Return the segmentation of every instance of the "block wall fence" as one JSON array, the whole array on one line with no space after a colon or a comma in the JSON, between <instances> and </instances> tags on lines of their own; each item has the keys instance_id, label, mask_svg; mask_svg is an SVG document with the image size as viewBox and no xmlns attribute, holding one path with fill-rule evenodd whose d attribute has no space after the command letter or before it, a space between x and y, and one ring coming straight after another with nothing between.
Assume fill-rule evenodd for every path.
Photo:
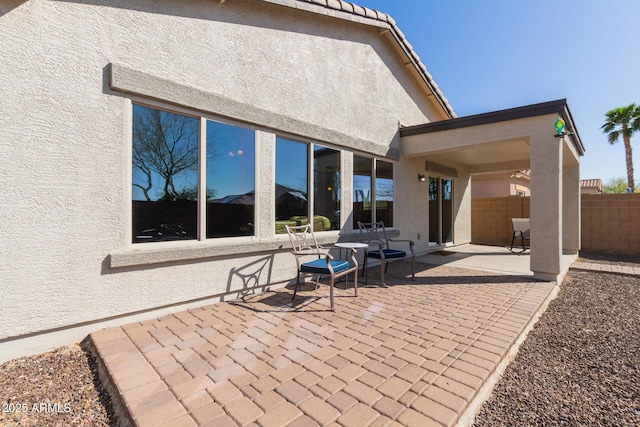
<instances>
[{"instance_id":1,"label":"block wall fence","mask_svg":"<svg viewBox=\"0 0 640 427\"><path fill-rule=\"evenodd\" d=\"M632 194L607 194L593 195L585 194L581 195L581 242L582 250L616 254L625 254L640 255L640 193ZM491 198L477 198L472 200L472 244L505 246L510 244L513 231L510 218L529 217L530 198L518 196Z\"/></svg>"},{"instance_id":2,"label":"block wall fence","mask_svg":"<svg viewBox=\"0 0 640 427\"><path fill-rule=\"evenodd\" d=\"M482 245L504 246L511 243L513 232L511 218L528 218L530 211L530 198L519 196L510 196L506 197L476 198L472 199L471 217L472 243Z\"/></svg>"}]
</instances>

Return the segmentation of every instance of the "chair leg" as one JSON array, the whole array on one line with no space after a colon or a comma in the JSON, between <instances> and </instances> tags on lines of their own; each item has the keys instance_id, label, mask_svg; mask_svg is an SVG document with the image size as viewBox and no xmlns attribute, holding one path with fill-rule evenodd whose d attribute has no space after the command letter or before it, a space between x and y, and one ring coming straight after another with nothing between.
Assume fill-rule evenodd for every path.
<instances>
[{"instance_id":1,"label":"chair leg","mask_svg":"<svg viewBox=\"0 0 640 427\"><path fill-rule=\"evenodd\" d=\"M296 285L294 289L294 292L292 298L292 302L295 298L296 294L297 293L300 282L300 272L298 272L297 276Z\"/></svg>"},{"instance_id":2,"label":"chair leg","mask_svg":"<svg viewBox=\"0 0 640 427\"><path fill-rule=\"evenodd\" d=\"M381 284L382 286L386 286L385 279L385 272L388 265L383 258L382 260L381 258Z\"/></svg>"},{"instance_id":3,"label":"chair leg","mask_svg":"<svg viewBox=\"0 0 640 427\"><path fill-rule=\"evenodd\" d=\"M331 275L330 280L330 307L331 311L335 311L334 302L334 277L335 276Z\"/></svg>"},{"instance_id":4,"label":"chair leg","mask_svg":"<svg viewBox=\"0 0 640 427\"><path fill-rule=\"evenodd\" d=\"M513 248L513 244L516 236L516 232L514 232L512 236L512 239L510 249L512 252Z\"/></svg>"},{"instance_id":5,"label":"chair leg","mask_svg":"<svg viewBox=\"0 0 640 427\"><path fill-rule=\"evenodd\" d=\"M367 258L365 255L364 260L363 267L361 275L361 277L365 275L365 271L367 267Z\"/></svg>"},{"instance_id":6,"label":"chair leg","mask_svg":"<svg viewBox=\"0 0 640 427\"><path fill-rule=\"evenodd\" d=\"M411 266L412 280L415 280L415 256L411 258Z\"/></svg>"},{"instance_id":7,"label":"chair leg","mask_svg":"<svg viewBox=\"0 0 640 427\"><path fill-rule=\"evenodd\" d=\"M521 231L520 233L521 235L522 251L524 252L526 250L525 245L525 240L523 232Z\"/></svg>"},{"instance_id":8,"label":"chair leg","mask_svg":"<svg viewBox=\"0 0 640 427\"><path fill-rule=\"evenodd\" d=\"M354 296L358 296L358 284L357 279L358 273L356 268L356 271L354 271Z\"/></svg>"}]
</instances>

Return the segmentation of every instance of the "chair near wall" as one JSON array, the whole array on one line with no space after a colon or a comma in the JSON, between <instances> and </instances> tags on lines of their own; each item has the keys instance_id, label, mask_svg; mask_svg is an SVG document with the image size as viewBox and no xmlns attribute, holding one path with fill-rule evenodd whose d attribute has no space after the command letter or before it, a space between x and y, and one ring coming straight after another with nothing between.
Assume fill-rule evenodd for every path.
<instances>
[{"instance_id":1,"label":"chair near wall","mask_svg":"<svg viewBox=\"0 0 640 427\"><path fill-rule=\"evenodd\" d=\"M382 286L386 286L385 277L388 267L389 262L398 260L411 259L411 268L412 280L415 280L415 261L414 242L410 240L406 240L388 239L384 222L381 221L373 223L365 223L358 221L358 225L362 242L374 247L373 251L365 248L364 263L362 275L367 271L367 259L371 258L380 260L381 266L381 282ZM408 245L408 251L400 249L391 249L390 242L404 246Z\"/></svg>"},{"instance_id":2,"label":"chair near wall","mask_svg":"<svg viewBox=\"0 0 640 427\"><path fill-rule=\"evenodd\" d=\"M358 266L355 249L349 249L351 252L350 260L336 260L329 253L329 249L318 244L314 235L310 224L299 226L284 225L290 239L292 246L292 252L296 259L297 267L297 275L295 288L292 298L292 302L295 298L300 284L300 274L309 274L321 276L329 276L330 302L330 309L335 312L334 301L334 288L335 280L341 277L346 276L350 273L354 273L354 296L357 296L357 276ZM319 283L316 279L316 288ZM314 259L309 261L309 257Z\"/></svg>"},{"instance_id":3,"label":"chair near wall","mask_svg":"<svg viewBox=\"0 0 640 427\"><path fill-rule=\"evenodd\" d=\"M525 245L525 239L530 239L530 231L529 218L512 218L513 233L512 238L511 245L509 250L515 253L520 254L524 252L528 249ZM521 244L522 250L518 251L513 251L514 242L517 236L519 236L521 240Z\"/></svg>"}]
</instances>

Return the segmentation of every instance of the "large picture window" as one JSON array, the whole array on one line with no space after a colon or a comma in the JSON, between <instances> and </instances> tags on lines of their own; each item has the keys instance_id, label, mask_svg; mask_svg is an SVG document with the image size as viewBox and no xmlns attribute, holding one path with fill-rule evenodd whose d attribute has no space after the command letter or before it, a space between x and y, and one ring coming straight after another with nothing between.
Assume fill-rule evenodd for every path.
<instances>
[{"instance_id":1,"label":"large picture window","mask_svg":"<svg viewBox=\"0 0 640 427\"><path fill-rule=\"evenodd\" d=\"M275 196L276 234L286 233L285 225L301 225L306 224L309 213L308 192L308 145L282 138L276 138L276 170L275 175L276 181Z\"/></svg>"},{"instance_id":2,"label":"large picture window","mask_svg":"<svg viewBox=\"0 0 640 427\"><path fill-rule=\"evenodd\" d=\"M313 167L314 185L314 202L313 206L314 214L314 231L340 230L341 175L340 160L340 152L330 148L319 145L314 145L313 158L314 163Z\"/></svg>"},{"instance_id":3,"label":"large picture window","mask_svg":"<svg viewBox=\"0 0 640 427\"><path fill-rule=\"evenodd\" d=\"M385 161L354 156L353 195L353 225L354 229L358 228L358 221L365 223L380 221L384 222L386 226L393 226L393 208L394 194L393 171L393 164Z\"/></svg>"},{"instance_id":4,"label":"large picture window","mask_svg":"<svg viewBox=\"0 0 640 427\"><path fill-rule=\"evenodd\" d=\"M394 193L393 170L393 165L392 163L380 160L376 160L375 179L375 198L376 214L375 221L383 221L386 226L393 226L393 211Z\"/></svg>"},{"instance_id":5,"label":"large picture window","mask_svg":"<svg viewBox=\"0 0 640 427\"><path fill-rule=\"evenodd\" d=\"M206 147L207 157L206 166L207 228L207 238L228 237L246 235L254 235L255 207L255 133L251 130L241 128L208 120L206 128Z\"/></svg>"},{"instance_id":6,"label":"large picture window","mask_svg":"<svg viewBox=\"0 0 640 427\"><path fill-rule=\"evenodd\" d=\"M340 198L341 184L340 151L319 145L311 145L278 137L276 141L276 202L275 210L276 218L275 231L277 235L286 233L285 225L295 226L308 224L312 217L312 226L315 232L334 230L340 229ZM309 152L312 146L312 164L313 170L310 171ZM312 180L314 188L310 188Z\"/></svg>"},{"instance_id":7,"label":"large picture window","mask_svg":"<svg viewBox=\"0 0 640 427\"><path fill-rule=\"evenodd\" d=\"M373 171L373 160L369 158L363 158L358 156L354 156L353 191L353 225L354 229L358 229L358 222L369 223L373 221L372 205Z\"/></svg>"},{"instance_id":8,"label":"large picture window","mask_svg":"<svg viewBox=\"0 0 640 427\"><path fill-rule=\"evenodd\" d=\"M134 104L132 122L132 243L181 240L253 235L255 179L255 140L253 131L209 120L204 131L206 144L199 144L200 118L140 105ZM206 218L199 220L198 213L206 200ZM205 196L201 195L199 182L206 182Z\"/></svg>"}]
</instances>

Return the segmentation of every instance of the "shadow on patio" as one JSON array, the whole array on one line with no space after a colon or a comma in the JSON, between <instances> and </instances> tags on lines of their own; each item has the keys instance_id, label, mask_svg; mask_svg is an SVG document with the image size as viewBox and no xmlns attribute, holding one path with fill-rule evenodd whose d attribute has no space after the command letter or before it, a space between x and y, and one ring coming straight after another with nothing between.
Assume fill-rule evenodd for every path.
<instances>
[{"instance_id":1,"label":"shadow on patio","mask_svg":"<svg viewBox=\"0 0 640 427\"><path fill-rule=\"evenodd\" d=\"M141 426L178 425L329 425L335 423L343 426L386 425L394 421L403 425L447 426L468 421L484 395L483 387L500 369L501 363L530 327L537 314L554 294L556 283L531 281L526 278L419 263L415 282L410 280L408 263L396 263L389 268L387 288L360 286L358 298L340 284L336 288L336 312L329 311L328 286L304 286L291 306L292 289L283 288L233 301L185 311L150 321L100 331L91 335L91 340L119 394L124 416ZM370 284L379 277L375 266L369 272Z\"/></svg>"}]
</instances>

